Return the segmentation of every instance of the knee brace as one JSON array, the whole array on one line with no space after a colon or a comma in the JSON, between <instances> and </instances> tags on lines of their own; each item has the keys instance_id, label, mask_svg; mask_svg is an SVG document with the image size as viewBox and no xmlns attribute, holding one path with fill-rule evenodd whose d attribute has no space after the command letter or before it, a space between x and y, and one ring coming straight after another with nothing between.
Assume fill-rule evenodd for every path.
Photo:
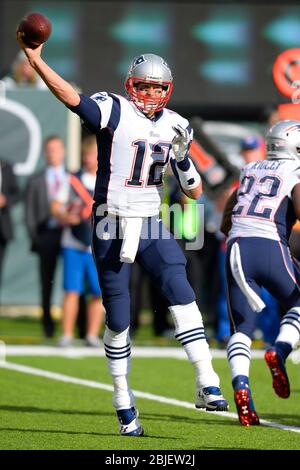
<instances>
[{"instance_id":1,"label":"knee brace","mask_svg":"<svg viewBox=\"0 0 300 470\"><path fill-rule=\"evenodd\" d=\"M108 300L104 295L103 300L103 304L105 308L106 312L106 317L107 325L109 329L117 334L120 334L129 327L130 323L130 301L129 294L126 293L108 297L110 298ZM119 313L122 312L122 315Z\"/></svg>"},{"instance_id":2,"label":"knee brace","mask_svg":"<svg viewBox=\"0 0 300 470\"><path fill-rule=\"evenodd\" d=\"M187 279L186 274L185 266L178 265L176 266L174 265L169 268L164 270L163 274L160 280L160 288L170 306L184 306L191 303L195 300L195 295L193 290Z\"/></svg>"}]
</instances>

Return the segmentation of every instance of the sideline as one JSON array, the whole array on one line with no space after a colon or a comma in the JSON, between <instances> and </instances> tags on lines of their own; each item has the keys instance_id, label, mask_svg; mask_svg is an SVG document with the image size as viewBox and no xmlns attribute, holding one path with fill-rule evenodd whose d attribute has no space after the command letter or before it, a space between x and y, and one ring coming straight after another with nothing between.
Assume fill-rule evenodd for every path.
<instances>
[{"instance_id":1,"label":"sideline","mask_svg":"<svg viewBox=\"0 0 300 470\"><path fill-rule=\"evenodd\" d=\"M97 348L79 347L71 347L65 348L49 346L39 346L5 345L6 356L41 356L46 357L55 356L71 358L92 357L105 357L104 347ZM147 357L152 358L156 357L165 358L173 358L187 360L185 351L180 347L156 347L132 346L131 348L133 357ZM210 349L213 358L226 358L226 350ZM260 350L254 350L250 353L252 358L263 358L264 351Z\"/></svg>"}]
</instances>

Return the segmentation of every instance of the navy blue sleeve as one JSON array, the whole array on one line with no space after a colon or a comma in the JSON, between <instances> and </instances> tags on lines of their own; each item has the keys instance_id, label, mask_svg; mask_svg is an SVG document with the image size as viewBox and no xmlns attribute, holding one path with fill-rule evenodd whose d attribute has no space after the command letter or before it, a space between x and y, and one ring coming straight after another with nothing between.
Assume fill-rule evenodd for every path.
<instances>
[{"instance_id":1,"label":"navy blue sleeve","mask_svg":"<svg viewBox=\"0 0 300 470\"><path fill-rule=\"evenodd\" d=\"M182 186L180 180L176 165L176 159L174 158L170 158L170 162L173 173L180 187L182 192L189 197L190 197L186 192Z\"/></svg>"},{"instance_id":2,"label":"navy blue sleeve","mask_svg":"<svg viewBox=\"0 0 300 470\"><path fill-rule=\"evenodd\" d=\"M170 158L170 162L173 173L179 184L182 190L183 190L180 183L180 180L176 166L176 162L175 158Z\"/></svg>"},{"instance_id":3,"label":"navy blue sleeve","mask_svg":"<svg viewBox=\"0 0 300 470\"><path fill-rule=\"evenodd\" d=\"M100 126L101 118L101 112L96 102L91 98L81 94L80 97L80 102L77 106L69 107L70 110L80 116L80 117L84 122L88 128L91 132L95 132L99 130Z\"/></svg>"}]
</instances>

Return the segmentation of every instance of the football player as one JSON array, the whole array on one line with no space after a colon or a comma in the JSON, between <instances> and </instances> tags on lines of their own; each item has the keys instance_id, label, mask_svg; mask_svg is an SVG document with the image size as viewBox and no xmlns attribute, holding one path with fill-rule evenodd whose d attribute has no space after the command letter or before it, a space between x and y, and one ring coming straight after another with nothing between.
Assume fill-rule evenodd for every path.
<instances>
[{"instance_id":1,"label":"football player","mask_svg":"<svg viewBox=\"0 0 300 470\"><path fill-rule=\"evenodd\" d=\"M248 426L259 424L259 418L255 410L249 385L249 370L251 355L251 342L256 323L256 313L265 308L261 296L261 288L265 287L281 304L287 312L280 323L280 330L273 347L266 351L265 360L272 374L274 391L280 398L288 398L290 392L289 381L285 365L286 359L299 340L300 328L300 271L297 261L291 257L288 243L292 227L296 220L300 218L300 122L286 120L278 122L266 134L267 160L252 162L246 165L241 173L239 187L229 199L223 217L222 230L228 237L227 241L228 247L226 263L229 313L231 321L232 334L227 347L227 355L231 369L235 400L241 424Z\"/></svg>"},{"instance_id":2,"label":"football player","mask_svg":"<svg viewBox=\"0 0 300 470\"><path fill-rule=\"evenodd\" d=\"M147 271L167 302L175 324L175 337L180 341L196 371L196 407L222 411L228 409L228 404L222 395L219 386L219 378L212 367L210 351L205 337L202 317L195 301L195 295L186 277L186 259L178 244L162 224L159 215L164 171L170 162L184 192L191 198L198 198L202 191L201 178L187 152L192 139L192 130L187 120L176 113L165 108L172 91L173 80L170 68L162 58L153 54L143 54L135 58L130 65L125 85L127 97L104 91L96 93L91 97L81 95L67 82L50 68L41 57L41 46L34 50L27 48L18 36L19 41L31 64L55 96L80 117L96 136L98 145L98 169L94 196L93 227L93 253L97 268L107 317L104 338L105 352L114 387L113 405L116 409L122 435L142 436L143 429L138 419L134 396L130 388L128 377L131 365L131 352L129 332L130 314L129 282L132 262L136 259Z\"/></svg>"}]
</instances>

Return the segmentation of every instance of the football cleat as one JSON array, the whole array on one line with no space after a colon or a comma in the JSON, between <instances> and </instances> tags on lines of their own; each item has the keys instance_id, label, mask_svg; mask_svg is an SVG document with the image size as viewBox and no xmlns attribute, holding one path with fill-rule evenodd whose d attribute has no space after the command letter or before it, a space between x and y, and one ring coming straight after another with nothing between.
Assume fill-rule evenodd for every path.
<instances>
[{"instance_id":1,"label":"football cleat","mask_svg":"<svg viewBox=\"0 0 300 470\"><path fill-rule=\"evenodd\" d=\"M119 431L121 435L130 436L137 436L135 437L143 436L144 430L140 424L138 420L138 411L134 407L128 408L130 409L125 409L117 410L117 414L120 426Z\"/></svg>"},{"instance_id":2,"label":"football cleat","mask_svg":"<svg viewBox=\"0 0 300 470\"><path fill-rule=\"evenodd\" d=\"M259 418L254 409L251 398L251 393L249 389L239 389L234 392L234 398L236 405L240 423L245 426L258 425L260 424Z\"/></svg>"},{"instance_id":3,"label":"football cleat","mask_svg":"<svg viewBox=\"0 0 300 470\"><path fill-rule=\"evenodd\" d=\"M272 376L273 382L272 384L276 394L282 398L288 398L290 394L290 388L288 376L286 370L283 359L277 352L275 348L269 348L265 353L265 359L266 363L270 370Z\"/></svg>"},{"instance_id":4,"label":"football cleat","mask_svg":"<svg viewBox=\"0 0 300 470\"><path fill-rule=\"evenodd\" d=\"M195 408L204 408L208 411L228 411L228 403L226 399L222 395L219 387L211 386L209 387L205 387L197 390L196 395L196 399Z\"/></svg>"}]
</instances>

